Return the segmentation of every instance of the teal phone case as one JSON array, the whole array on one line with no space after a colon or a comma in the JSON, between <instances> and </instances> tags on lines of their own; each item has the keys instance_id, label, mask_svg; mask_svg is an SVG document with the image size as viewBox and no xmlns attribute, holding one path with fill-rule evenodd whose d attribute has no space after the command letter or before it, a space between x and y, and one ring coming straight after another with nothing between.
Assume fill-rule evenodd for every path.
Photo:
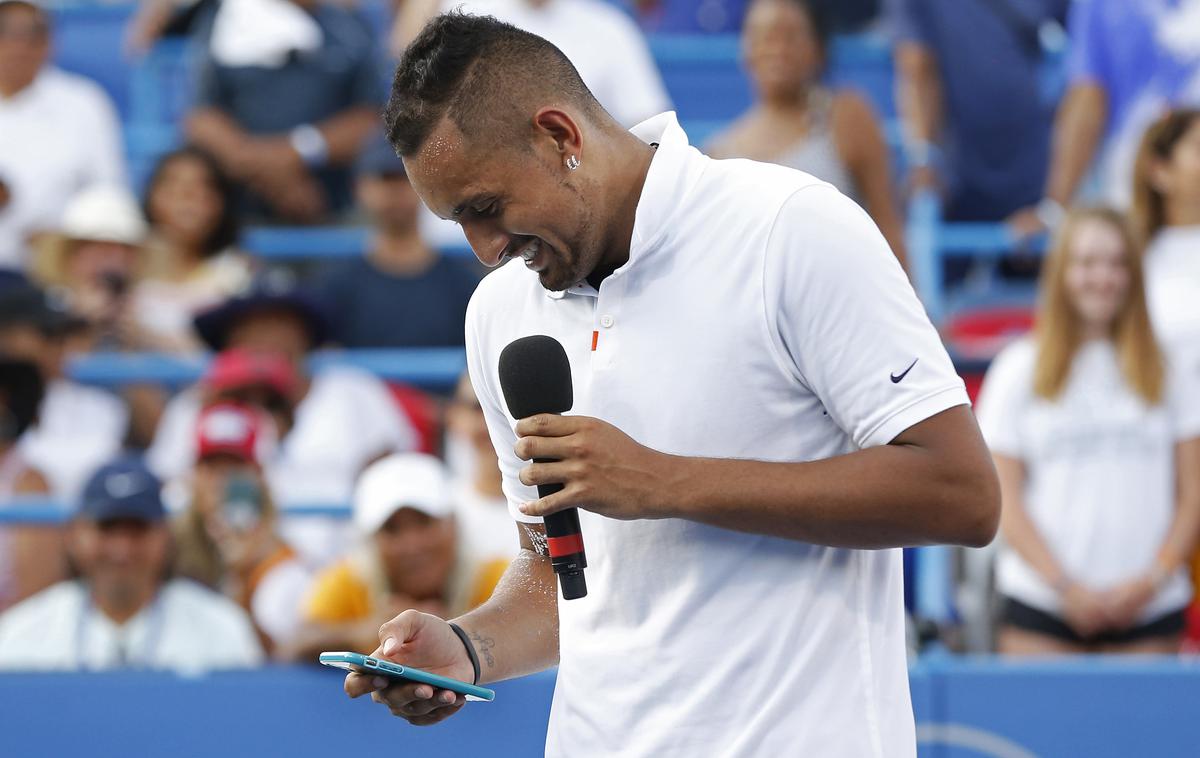
<instances>
[{"instance_id":1,"label":"teal phone case","mask_svg":"<svg viewBox=\"0 0 1200 758\"><path fill-rule=\"evenodd\" d=\"M493 701L495 697L495 691L487 688L434 674L414 668L358 653L343 651L339 652L322 652L319 656L319 662L325 665L368 674L378 674L396 679L426 684L465 695L468 700Z\"/></svg>"}]
</instances>

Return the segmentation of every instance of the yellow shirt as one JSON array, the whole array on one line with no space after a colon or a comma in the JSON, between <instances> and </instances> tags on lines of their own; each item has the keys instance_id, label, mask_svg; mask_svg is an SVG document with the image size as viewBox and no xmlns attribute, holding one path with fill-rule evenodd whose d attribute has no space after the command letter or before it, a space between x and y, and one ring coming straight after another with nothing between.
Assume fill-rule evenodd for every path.
<instances>
[{"instance_id":1,"label":"yellow shirt","mask_svg":"<svg viewBox=\"0 0 1200 758\"><path fill-rule=\"evenodd\" d=\"M305 618L314 622L334 624L357 621L372 617L376 612L377 601L372 590L372 583L362 561L348 559L326 569L317 576L305 604ZM452 580L449 604L451 615L458 615L480 605L489 598L509 562L503 559L492 559L470 565L468 571L455 570L455 574L465 575L465 583Z\"/></svg>"}]
</instances>

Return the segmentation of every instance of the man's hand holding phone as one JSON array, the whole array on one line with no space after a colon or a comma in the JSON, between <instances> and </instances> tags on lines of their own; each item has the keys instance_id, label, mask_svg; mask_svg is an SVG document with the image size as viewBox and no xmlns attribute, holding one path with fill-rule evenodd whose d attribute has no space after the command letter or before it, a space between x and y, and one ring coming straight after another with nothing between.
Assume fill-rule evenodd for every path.
<instances>
[{"instance_id":1,"label":"man's hand holding phone","mask_svg":"<svg viewBox=\"0 0 1200 758\"><path fill-rule=\"evenodd\" d=\"M403 612L379 628L380 645L371 656L469 683L474 679L474 668L462 641L446 621L436 616L410 609ZM387 705L392 714L418 726L435 724L453 715L465 704L465 697L448 690L435 688L427 684L400 682L377 675L350 673L345 680L345 691L353 699L370 693L373 701Z\"/></svg>"}]
</instances>

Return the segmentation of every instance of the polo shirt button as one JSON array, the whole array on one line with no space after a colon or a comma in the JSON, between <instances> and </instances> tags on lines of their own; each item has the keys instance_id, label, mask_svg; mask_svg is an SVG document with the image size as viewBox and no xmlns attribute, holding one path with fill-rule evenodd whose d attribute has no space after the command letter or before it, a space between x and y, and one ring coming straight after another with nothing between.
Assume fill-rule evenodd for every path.
<instances>
[{"instance_id":1,"label":"polo shirt button","mask_svg":"<svg viewBox=\"0 0 1200 758\"><path fill-rule=\"evenodd\" d=\"M601 317L600 322L602 327L606 328L610 328L614 325L615 321L614 317L606 314Z\"/></svg>"}]
</instances>

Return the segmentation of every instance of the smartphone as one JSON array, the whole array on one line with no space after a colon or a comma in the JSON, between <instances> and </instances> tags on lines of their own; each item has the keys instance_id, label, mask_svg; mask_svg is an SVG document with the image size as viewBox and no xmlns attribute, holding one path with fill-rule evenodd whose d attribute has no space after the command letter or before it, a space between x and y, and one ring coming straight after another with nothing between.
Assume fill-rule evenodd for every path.
<instances>
[{"instance_id":1,"label":"smartphone","mask_svg":"<svg viewBox=\"0 0 1200 758\"><path fill-rule=\"evenodd\" d=\"M449 690L466 696L466 700L483 701L493 701L496 695L493 690L388 661L357 653L356 652L321 652L318 659L321 664L359 673L373 675L380 675L404 681L428 684L436 688Z\"/></svg>"},{"instance_id":2,"label":"smartphone","mask_svg":"<svg viewBox=\"0 0 1200 758\"><path fill-rule=\"evenodd\" d=\"M262 492L257 481L252 476L241 474L233 474L228 477L225 487L223 502L224 515L229 527L239 534L250 531L260 523L263 509Z\"/></svg>"}]
</instances>

